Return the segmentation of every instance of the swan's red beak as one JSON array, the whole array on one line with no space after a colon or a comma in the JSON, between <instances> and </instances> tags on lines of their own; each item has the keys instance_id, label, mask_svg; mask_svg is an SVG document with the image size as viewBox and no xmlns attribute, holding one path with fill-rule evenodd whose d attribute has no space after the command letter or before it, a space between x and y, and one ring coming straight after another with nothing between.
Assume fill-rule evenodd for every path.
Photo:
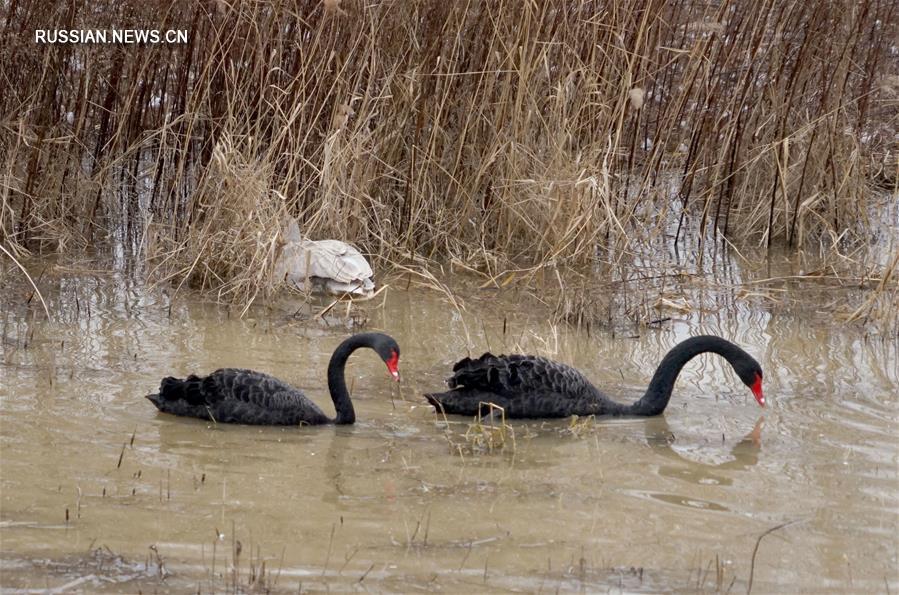
<instances>
[{"instance_id":1,"label":"swan's red beak","mask_svg":"<svg viewBox=\"0 0 899 595\"><path fill-rule=\"evenodd\" d=\"M762 389L762 378L760 374L756 374L756 379L754 383L751 387L753 393L755 398L761 407L765 407L765 400Z\"/></svg>"},{"instance_id":2,"label":"swan's red beak","mask_svg":"<svg viewBox=\"0 0 899 595\"><path fill-rule=\"evenodd\" d=\"M399 360L399 355L394 351L391 356L390 359L386 360L386 365L390 373L397 382L401 381L400 380L400 376L398 368Z\"/></svg>"}]
</instances>

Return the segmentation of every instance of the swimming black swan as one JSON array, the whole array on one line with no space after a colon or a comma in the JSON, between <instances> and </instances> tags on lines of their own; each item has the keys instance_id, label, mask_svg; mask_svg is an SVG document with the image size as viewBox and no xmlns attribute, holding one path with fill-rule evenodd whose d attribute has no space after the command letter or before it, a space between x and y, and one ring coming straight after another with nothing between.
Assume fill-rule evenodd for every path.
<instances>
[{"instance_id":1,"label":"swimming black swan","mask_svg":"<svg viewBox=\"0 0 899 595\"><path fill-rule=\"evenodd\" d=\"M272 376L246 369L220 369L203 378L191 374L184 380L166 376L162 381L158 393L146 396L162 412L211 420L217 422L262 425L289 425L354 424L355 412L345 384L344 370L347 359L354 350L364 347L374 349L384 361L395 380L399 381L398 367L400 351L397 342L387 335L379 333L362 333L351 336L340 344L331 357L327 373L329 389L337 414L335 419L331 419L299 390Z\"/></svg>"},{"instance_id":2,"label":"swimming black swan","mask_svg":"<svg viewBox=\"0 0 899 595\"><path fill-rule=\"evenodd\" d=\"M541 357L525 355L495 356L487 352L476 360L465 358L454 365L453 374L447 381L450 391L424 395L437 410L450 414L479 415L479 403L491 402L503 408L506 418L548 418L581 415L651 416L661 414L669 401L675 381L683 366L694 357L705 352L717 353L727 360L744 383L749 386L760 406L766 405L762 390L762 369L755 359L733 343L716 336L697 336L683 341L668 352L657 369L644 396L630 406L615 402L598 390L579 372L573 368Z\"/></svg>"}]
</instances>

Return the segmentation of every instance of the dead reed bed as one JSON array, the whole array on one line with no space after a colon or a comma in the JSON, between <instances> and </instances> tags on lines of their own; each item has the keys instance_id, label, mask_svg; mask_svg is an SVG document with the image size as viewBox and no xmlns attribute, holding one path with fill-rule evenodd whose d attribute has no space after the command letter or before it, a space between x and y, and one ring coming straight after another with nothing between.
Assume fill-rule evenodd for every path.
<instances>
[{"instance_id":1,"label":"dead reed bed","mask_svg":"<svg viewBox=\"0 0 899 595\"><path fill-rule=\"evenodd\" d=\"M801 248L811 242L864 243L885 232L879 209L897 196L898 6L891 0L666 2L662 0L441 2L327 0L182 3L97 0L60 3L14 0L1 5L4 92L0 97L0 237L14 257L30 251L83 249L117 242L139 258L149 259L160 276L215 289L225 299L247 302L271 285L268 268L282 214L297 215L308 236L345 238L387 262L450 259L494 278L503 271L590 264L611 272L632 265L637 251L659 240L700 249L703 240ZM106 29L186 29L189 41L181 44L36 44L35 29Z\"/></svg>"}]
</instances>

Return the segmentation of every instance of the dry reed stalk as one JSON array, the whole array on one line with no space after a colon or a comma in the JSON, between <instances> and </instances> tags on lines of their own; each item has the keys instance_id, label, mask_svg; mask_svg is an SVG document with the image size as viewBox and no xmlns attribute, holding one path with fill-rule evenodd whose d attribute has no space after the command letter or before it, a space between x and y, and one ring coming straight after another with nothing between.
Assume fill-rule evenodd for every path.
<instances>
[{"instance_id":1,"label":"dry reed stalk","mask_svg":"<svg viewBox=\"0 0 899 595\"><path fill-rule=\"evenodd\" d=\"M469 424L464 437L471 451L478 452L487 452L491 453L500 450L504 450L508 445L514 453L516 445L515 432L513 427L507 423L504 408L489 402L479 403L478 414L473 422Z\"/></svg>"}]
</instances>

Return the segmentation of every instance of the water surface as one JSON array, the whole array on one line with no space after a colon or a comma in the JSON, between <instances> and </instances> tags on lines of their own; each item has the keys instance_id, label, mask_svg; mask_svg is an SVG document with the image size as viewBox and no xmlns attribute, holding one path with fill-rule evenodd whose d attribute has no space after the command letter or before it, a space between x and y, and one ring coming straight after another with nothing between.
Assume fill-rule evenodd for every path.
<instances>
[{"instance_id":1,"label":"water surface","mask_svg":"<svg viewBox=\"0 0 899 595\"><path fill-rule=\"evenodd\" d=\"M674 313L657 327L607 331L558 325L513 288L490 290L457 280L461 310L441 293L398 282L360 312L365 328L387 330L402 345L402 384L395 385L372 352L356 352L347 369L359 421L352 427L274 428L228 426L159 414L144 397L163 377L238 365L272 373L303 388L330 413L324 373L330 353L351 330L341 305L327 321L294 318L297 303L280 299L274 306L253 308L244 319L189 292L148 287L133 274L50 262L39 281L54 321L47 322L35 297L12 269L4 271L0 353L2 584L12 592L63 587L78 590L283 590L614 591L746 591L752 571L753 592L898 592L899 481L897 477L897 343L797 305L746 298L746 291L717 294L700 311ZM477 445L470 419L437 417L422 401L421 392L440 388L455 359L483 352L529 351L575 365L609 393L627 401L638 397L664 353L683 338L700 333L719 334L740 344L763 364L769 408L762 410L724 362L710 355L695 360L683 371L666 414L652 419L515 421L492 452Z\"/></svg>"}]
</instances>

